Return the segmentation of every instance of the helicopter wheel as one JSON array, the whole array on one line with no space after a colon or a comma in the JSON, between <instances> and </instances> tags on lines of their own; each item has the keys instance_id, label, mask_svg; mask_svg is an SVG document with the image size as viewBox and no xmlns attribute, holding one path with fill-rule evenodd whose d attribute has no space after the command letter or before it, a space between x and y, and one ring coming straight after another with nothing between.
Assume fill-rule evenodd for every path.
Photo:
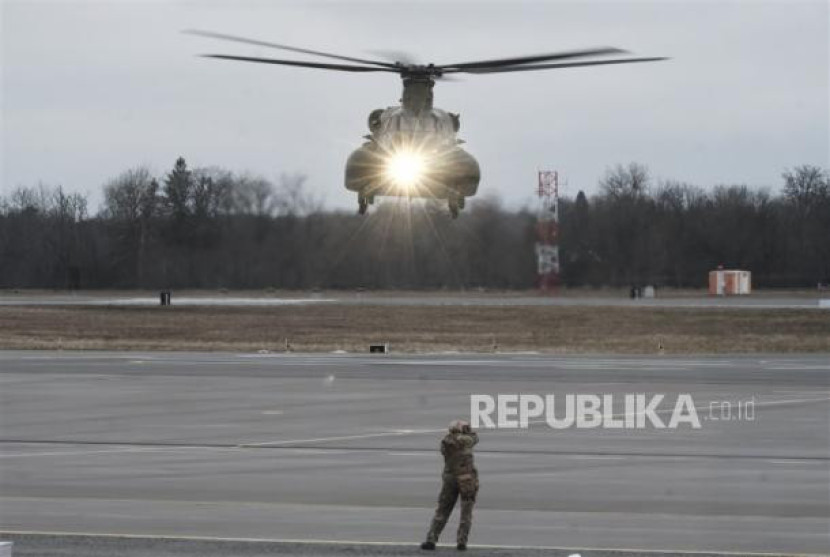
<instances>
[{"instance_id":1,"label":"helicopter wheel","mask_svg":"<svg viewBox=\"0 0 830 557\"><path fill-rule=\"evenodd\" d=\"M449 209L452 219L456 219L458 217L460 208L463 204L463 200L460 204L458 198L451 197L448 202Z\"/></svg>"},{"instance_id":2,"label":"helicopter wheel","mask_svg":"<svg viewBox=\"0 0 830 557\"><path fill-rule=\"evenodd\" d=\"M458 207L460 209L464 209L465 205L465 197L460 195L457 201Z\"/></svg>"},{"instance_id":3,"label":"helicopter wheel","mask_svg":"<svg viewBox=\"0 0 830 557\"><path fill-rule=\"evenodd\" d=\"M358 210L358 214L362 215L366 213L368 206L369 202L367 198L361 195L358 198L358 203L359 205Z\"/></svg>"}]
</instances>

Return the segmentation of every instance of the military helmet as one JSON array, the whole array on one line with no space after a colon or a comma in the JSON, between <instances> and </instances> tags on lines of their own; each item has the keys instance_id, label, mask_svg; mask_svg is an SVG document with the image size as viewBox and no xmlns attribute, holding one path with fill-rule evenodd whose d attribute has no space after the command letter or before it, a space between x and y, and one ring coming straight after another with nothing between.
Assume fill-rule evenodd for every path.
<instances>
[{"instance_id":1,"label":"military helmet","mask_svg":"<svg viewBox=\"0 0 830 557\"><path fill-rule=\"evenodd\" d=\"M469 423L464 420L453 420L449 425L449 433L461 433L465 428L469 429Z\"/></svg>"}]
</instances>

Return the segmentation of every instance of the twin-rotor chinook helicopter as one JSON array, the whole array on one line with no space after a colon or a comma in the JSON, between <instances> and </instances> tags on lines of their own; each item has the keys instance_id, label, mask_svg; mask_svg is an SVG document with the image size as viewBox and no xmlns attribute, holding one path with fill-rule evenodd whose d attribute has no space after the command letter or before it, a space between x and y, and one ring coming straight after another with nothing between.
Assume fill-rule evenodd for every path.
<instances>
[{"instance_id":1,"label":"twin-rotor chinook helicopter","mask_svg":"<svg viewBox=\"0 0 830 557\"><path fill-rule=\"evenodd\" d=\"M386 72L399 74L403 82L403 92L400 105L372 111L367 119L371 134L364 137L367 141L349 156L345 171L345 187L357 193L360 215L380 196L420 197L446 200L453 219L464 206L466 198L475 195L480 179L479 165L472 156L459 146L463 141L456 136L460 126L459 115L433 107L433 89L435 81L451 74L483 74L554 69L573 67L659 61L665 57L630 58L572 61L578 59L623 54L623 50L607 47L490 60L437 65L423 65L400 61L388 62L345 56L213 32L191 30L187 33L253 45L267 47L342 61L348 64L214 54L202 55L210 58L350 72Z\"/></svg>"}]
</instances>

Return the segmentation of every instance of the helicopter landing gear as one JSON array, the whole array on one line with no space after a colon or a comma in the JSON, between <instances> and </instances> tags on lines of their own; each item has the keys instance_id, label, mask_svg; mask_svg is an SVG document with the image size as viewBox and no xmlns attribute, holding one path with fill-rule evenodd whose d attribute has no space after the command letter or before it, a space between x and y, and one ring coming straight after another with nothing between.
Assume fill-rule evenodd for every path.
<instances>
[{"instance_id":1,"label":"helicopter landing gear","mask_svg":"<svg viewBox=\"0 0 830 557\"><path fill-rule=\"evenodd\" d=\"M358 214L362 215L365 214L368 208L368 205L373 205L375 200L375 195L368 195L358 194Z\"/></svg>"},{"instance_id":2,"label":"helicopter landing gear","mask_svg":"<svg viewBox=\"0 0 830 557\"><path fill-rule=\"evenodd\" d=\"M462 195L458 195L456 196L450 196L448 200L448 205L451 217L454 219L458 218L459 213L465 206L465 197Z\"/></svg>"},{"instance_id":3,"label":"helicopter landing gear","mask_svg":"<svg viewBox=\"0 0 830 557\"><path fill-rule=\"evenodd\" d=\"M456 219L459 215L459 211L464 207L464 196L459 196L457 197L450 197L448 201L448 205L450 213L452 219Z\"/></svg>"}]
</instances>

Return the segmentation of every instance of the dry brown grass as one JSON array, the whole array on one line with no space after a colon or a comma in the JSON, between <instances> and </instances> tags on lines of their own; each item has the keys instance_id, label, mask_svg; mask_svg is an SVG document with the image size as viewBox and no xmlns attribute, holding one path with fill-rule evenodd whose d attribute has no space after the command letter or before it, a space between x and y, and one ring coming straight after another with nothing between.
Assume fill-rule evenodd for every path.
<instances>
[{"instance_id":1,"label":"dry brown grass","mask_svg":"<svg viewBox=\"0 0 830 557\"><path fill-rule=\"evenodd\" d=\"M492 307L311 305L283 307L166 307L0 306L0 349L58 349L282 351L286 337L296 351L319 352L340 350L364 352L372 342L389 342L394 352L492 351L494 338L500 351L532 350L556 353L656 353L660 336L668 353L830 352L830 312L814 310L765 310L586 307Z\"/></svg>"}]
</instances>

